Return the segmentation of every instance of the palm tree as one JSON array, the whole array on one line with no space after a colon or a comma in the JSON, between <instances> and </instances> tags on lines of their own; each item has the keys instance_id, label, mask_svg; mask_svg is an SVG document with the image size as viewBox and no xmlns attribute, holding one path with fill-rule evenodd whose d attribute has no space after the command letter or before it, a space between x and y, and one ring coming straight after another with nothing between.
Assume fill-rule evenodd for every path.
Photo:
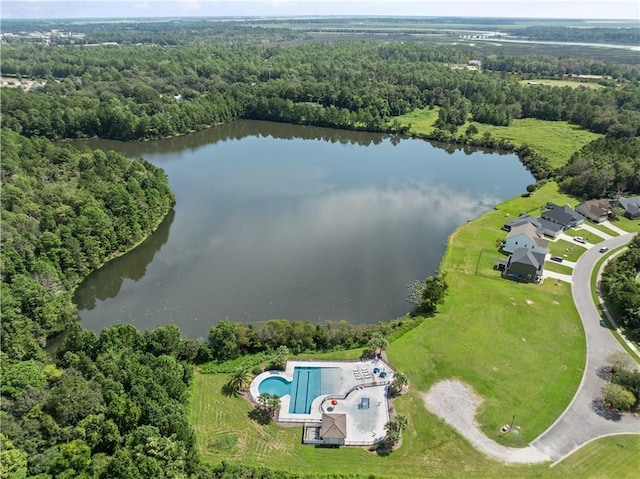
<instances>
[{"instance_id":1,"label":"palm tree","mask_svg":"<svg viewBox=\"0 0 640 479\"><path fill-rule=\"evenodd\" d=\"M408 424L408 419L406 415L402 414L398 414L395 420L398 426L399 430L402 430L406 428Z\"/></svg>"},{"instance_id":2,"label":"palm tree","mask_svg":"<svg viewBox=\"0 0 640 479\"><path fill-rule=\"evenodd\" d=\"M399 441L400 437L400 429L398 423L395 421L391 421L385 424L384 428L386 432L385 441L388 445L392 447L394 445Z\"/></svg>"},{"instance_id":3,"label":"palm tree","mask_svg":"<svg viewBox=\"0 0 640 479\"><path fill-rule=\"evenodd\" d=\"M408 384L408 380L405 374L397 371L394 375L394 378L391 385L391 391L393 395L397 394Z\"/></svg>"},{"instance_id":4,"label":"palm tree","mask_svg":"<svg viewBox=\"0 0 640 479\"><path fill-rule=\"evenodd\" d=\"M232 373L230 378L227 384L227 387L234 391L238 391L239 392L247 388L253 378L251 370L248 366L241 366Z\"/></svg>"},{"instance_id":5,"label":"palm tree","mask_svg":"<svg viewBox=\"0 0 640 479\"><path fill-rule=\"evenodd\" d=\"M368 349L375 355L381 354L383 350L385 350L388 346L388 341L379 333L374 333L371 337L367 345Z\"/></svg>"},{"instance_id":6,"label":"palm tree","mask_svg":"<svg viewBox=\"0 0 640 479\"><path fill-rule=\"evenodd\" d=\"M275 352L275 355L272 361L273 366L277 369L284 370L287 362L289 353L289 349L284 345L280 345Z\"/></svg>"},{"instance_id":7,"label":"palm tree","mask_svg":"<svg viewBox=\"0 0 640 479\"><path fill-rule=\"evenodd\" d=\"M272 415L279 409L280 405L280 398L276 395L266 393L262 393L258 398L258 402L262 408L265 413Z\"/></svg>"}]
</instances>

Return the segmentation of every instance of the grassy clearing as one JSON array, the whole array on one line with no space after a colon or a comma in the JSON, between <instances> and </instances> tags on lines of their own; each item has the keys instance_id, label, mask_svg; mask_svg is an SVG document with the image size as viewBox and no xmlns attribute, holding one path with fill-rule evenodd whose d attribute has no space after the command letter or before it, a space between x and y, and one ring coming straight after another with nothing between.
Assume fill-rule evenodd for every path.
<instances>
[{"instance_id":1,"label":"grassy clearing","mask_svg":"<svg viewBox=\"0 0 640 479\"><path fill-rule=\"evenodd\" d=\"M522 434L502 437L505 443L518 446L525 445L551 424L569 402L581 377L584 360L584 335L571 298L570 288L562 283L558 286L550 282L540 285L525 284L488 278L475 274L486 251L495 250L495 239L501 235L500 228L505 218L538 208L550 197L566 202L568 198L558 194L555 184L549 183L528 198L519 197L497 206L496 211L490 212L458 229L451 237L441 268L448 276L450 294L436 319L429 320L390 345L389 357L400 370L406 372L414 385L424 391L440 378L457 377L472 385L485 401L478 419L484 431L491 436L514 413L519 419ZM548 331L556 331L557 345L549 336ZM535 409L526 405L537 404Z\"/></svg>"},{"instance_id":2,"label":"grassy clearing","mask_svg":"<svg viewBox=\"0 0 640 479\"><path fill-rule=\"evenodd\" d=\"M564 473L565 477L593 478L604 479L610 478L615 479L636 478L640 469L640 435L620 435L602 438L587 445L554 467L559 473Z\"/></svg>"},{"instance_id":3,"label":"grassy clearing","mask_svg":"<svg viewBox=\"0 0 640 479\"><path fill-rule=\"evenodd\" d=\"M467 382L484 398L477 420L488 436L512 446L523 446L549 426L569 403L581 378L585 355L584 334L572 301L570 287L564 283L535 285L515 283L482 275L499 255L494 244L505 218L536 209L547 201L566 202L567 198L558 193L555 184L549 183L529 198L518 197L497 206L496 210L464 225L453 234L441 268L447 272L451 291L439 314L390 344L388 354L392 365L409 376L411 387L408 393L395 400L394 407L410 419L404 434L402 447L388 456L380 456L363 448L319 449L301 445L301 427L261 426L247 418L251 406L241 397L226 397L220 393L228 375L195 375L190 410L203 460L212 463L227 461L311 474L373 474L377 477L492 477L553 478L578 477L572 470L591 467L581 460L574 464L566 461L551 470L547 464L510 466L488 459L424 407L422 393L438 380L455 377ZM516 415L521 434L498 437L498 428L512 417ZM362 351L352 350L313 356L325 359L357 358ZM602 454L617 455L617 449L605 449ZM618 471L625 474L631 466L623 464Z\"/></svg>"},{"instance_id":4,"label":"grassy clearing","mask_svg":"<svg viewBox=\"0 0 640 479\"><path fill-rule=\"evenodd\" d=\"M550 164L554 169L565 165L573 153L579 150L588 143L601 136L583 129L575 125L560 121L547 121L527 118L527 119L514 119L509 127L500 127L475 123L479 131L477 135L481 136L487 131L495 138L508 140L517 145L527 144L533 149L548 158ZM438 107L432 110L426 109L419 109L397 118L401 124L411 124L410 132L417 133L431 133L435 128L434 124L438 116ZM459 128L458 132L464 132L468 126L468 123Z\"/></svg>"},{"instance_id":5,"label":"grassy clearing","mask_svg":"<svg viewBox=\"0 0 640 479\"><path fill-rule=\"evenodd\" d=\"M604 86L597 83L575 80L565 80L543 79L534 79L532 80L521 80L518 82L525 85L529 85L533 82L540 85L545 85L557 87L565 87L576 88L581 87L597 89L605 88Z\"/></svg>"},{"instance_id":6,"label":"grassy clearing","mask_svg":"<svg viewBox=\"0 0 640 479\"><path fill-rule=\"evenodd\" d=\"M425 133L432 132L435 128L435 123L438 118L438 114L439 108L430 109L426 108L422 109L418 109L399 117L398 120L403 124L410 124L411 126L410 132L421 133Z\"/></svg>"},{"instance_id":7,"label":"grassy clearing","mask_svg":"<svg viewBox=\"0 0 640 479\"><path fill-rule=\"evenodd\" d=\"M500 127L476 123L480 136L487 132L491 133L493 137L509 140L516 145L527 144L533 149L546 157L552 168L558 168L566 164L574 152L580 150L583 146L601 136L566 122L528 119L514 119L509 127ZM463 126L463 131L467 128Z\"/></svg>"}]
</instances>

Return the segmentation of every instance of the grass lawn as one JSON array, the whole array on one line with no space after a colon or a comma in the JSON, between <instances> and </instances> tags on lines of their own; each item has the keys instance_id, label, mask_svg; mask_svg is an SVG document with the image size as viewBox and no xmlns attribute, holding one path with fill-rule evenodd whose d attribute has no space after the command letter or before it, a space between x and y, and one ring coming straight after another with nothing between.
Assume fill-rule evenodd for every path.
<instances>
[{"instance_id":1,"label":"grass lawn","mask_svg":"<svg viewBox=\"0 0 640 479\"><path fill-rule=\"evenodd\" d=\"M557 168L565 165L573 153L579 150L588 143L601 136L583 129L578 126L561 121L549 121L527 118L512 120L511 125L507 127L500 127L474 122L478 129L478 136L482 136L486 132L490 132L494 138L509 140L516 145L527 144L534 150L547 157L552 168ZM428 133L435 129L434 124L438 117L438 107L432 110L422 109L397 117L401 124L411 124L410 133ZM458 132L464 132L470 123L467 123L459 128Z\"/></svg>"},{"instance_id":2,"label":"grass lawn","mask_svg":"<svg viewBox=\"0 0 640 479\"><path fill-rule=\"evenodd\" d=\"M422 109L418 109L399 117L398 120L403 124L411 124L411 132L425 133L433 131L435 128L435 123L438 118L439 107L431 109L426 108Z\"/></svg>"},{"instance_id":3,"label":"grass lawn","mask_svg":"<svg viewBox=\"0 0 640 479\"><path fill-rule=\"evenodd\" d=\"M553 261L546 261L544 267L545 271L547 270L563 274L572 275L573 271L573 268Z\"/></svg>"},{"instance_id":4,"label":"grass lawn","mask_svg":"<svg viewBox=\"0 0 640 479\"><path fill-rule=\"evenodd\" d=\"M482 135L486 132L490 132L495 138L506 139L517 145L527 144L534 150L547 157L552 168L557 168L565 165L573 153L579 150L588 143L601 136L566 122L547 121L527 118L527 119L514 119L509 127L500 127L475 123L479 131L478 135ZM467 129L465 124L462 130Z\"/></svg>"},{"instance_id":5,"label":"grass lawn","mask_svg":"<svg viewBox=\"0 0 640 479\"><path fill-rule=\"evenodd\" d=\"M640 232L640 219L630 219L620 216L615 220L611 222L613 225L618 227L628 232L633 232L637 233Z\"/></svg>"},{"instance_id":6,"label":"grass lawn","mask_svg":"<svg viewBox=\"0 0 640 479\"><path fill-rule=\"evenodd\" d=\"M560 239L549 243L549 250L551 255L559 256L564 258L566 260L574 262L587 250L579 244L575 242L571 242L564 240Z\"/></svg>"},{"instance_id":7,"label":"grass lawn","mask_svg":"<svg viewBox=\"0 0 640 479\"><path fill-rule=\"evenodd\" d=\"M498 205L496 210L460 227L452 236L440 269L447 273L451 291L439 314L391 344L388 351L390 359L399 370L406 372L413 385L425 391L438 379L456 377L470 384L486 400L477 420L490 437L513 413L518 417L522 428L520 435L505 435L502 439L506 444L523 446L547 428L567 405L574 393L581 376L584 363L584 337L579 318L572 302L570 288L562 283L558 286L551 282L535 285L495 279L475 274L486 251L495 250L495 239L501 235L500 228L506 217L513 217L524 211L532 211L554 197L564 203L571 198L559 196L555 183L549 183L528 198L519 197ZM548 334L553 330L557 345ZM537 408L526 406L535 403Z\"/></svg>"},{"instance_id":8,"label":"grass lawn","mask_svg":"<svg viewBox=\"0 0 640 479\"><path fill-rule=\"evenodd\" d=\"M614 479L636 478L640 469L640 435L620 435L602 438L585 446L554 467L559 473L564 473L565 477L577 477L586 479L591 478L605 479L609 478Z\"/></svg>"}]
</instances>

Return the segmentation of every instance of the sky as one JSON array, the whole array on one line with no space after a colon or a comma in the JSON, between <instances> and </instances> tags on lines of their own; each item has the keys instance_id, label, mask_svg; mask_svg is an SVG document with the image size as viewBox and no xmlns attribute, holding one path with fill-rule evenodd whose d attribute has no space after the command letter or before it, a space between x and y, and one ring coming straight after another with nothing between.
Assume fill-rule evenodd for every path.
<instances>
[{"instance_id":1,"label":"sky","mask_svg":"<svg viewBox=\"0 0 640 479\"><path fill-rule=\"evenodd\" d=\"M215 16L312 16L345 15L445 16L490 17L614 19L637 20L640 25L640 0L340 0L122 0L0 0L0 18L91 18Z\"/></svg>"}]
</instances>

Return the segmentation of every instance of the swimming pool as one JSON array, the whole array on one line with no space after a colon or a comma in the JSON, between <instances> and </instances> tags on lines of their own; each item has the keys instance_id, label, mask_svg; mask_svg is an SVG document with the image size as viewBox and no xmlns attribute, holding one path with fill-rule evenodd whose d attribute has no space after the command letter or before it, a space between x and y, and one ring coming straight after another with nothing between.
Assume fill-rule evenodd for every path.
<instances>
[{"instance_id":1,"label":"swimming pool","mask_svg":"<svg viewBox=\"0 0 640 479\"><path fill-rule=\"evenodd\" d=\"M289 405L289 413L298 414L310 414L312 403L319 395L333 394L337 392L341 382L340 377L340 369L329 367L312 367L295 367L292 381L287 380L281 376L271 376L262 380L258 386L258 390L260 394L268 393L277 395L279 397L289 394L291 397Z\"/></svg>"}]
</instances>

